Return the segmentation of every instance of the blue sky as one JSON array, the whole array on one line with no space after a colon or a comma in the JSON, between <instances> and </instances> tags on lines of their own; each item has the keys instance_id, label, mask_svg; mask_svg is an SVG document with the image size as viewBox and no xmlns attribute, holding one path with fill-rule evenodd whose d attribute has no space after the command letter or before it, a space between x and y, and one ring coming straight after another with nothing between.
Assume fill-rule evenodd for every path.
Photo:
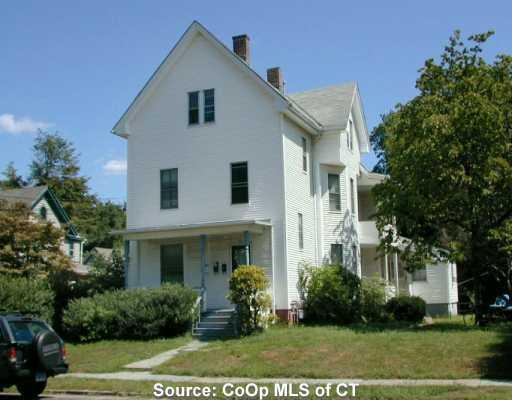
<instances>
[{"instance_id":1,"label":"blue sky","mask_svg":"<svg viewBox=\"0 0 512 400\"><path fill-rule=\"evenodd\" d=\"M35 128L40 127L58 131L74 143L79 152L83 174L90 177L91 189L104 199L124 201L126 185L122 167L126 154L126 142L110 133L112 127L145 82L191 22L196 19L230 47L232 35L246 33L251 37L252 66L263 75L267 67L282 66L288 91L293 92L353 80L359 82L369 129L378 123L379 115L391 109L396 103L406 101L415 95L414 82L425 59L438 56L454 29L461 29L464 36L492 29L497 33L486 47L486 54L490 59L497 53L512 53L512 3L508 1L431 1L425 2L403 1L209 1L95 1L19 1L3 1L0 18L0 170L11 160L25 175L28 171ZM370 155L364 159L368 166L373 166L374 158Z\"/></svg>"}]
</instances>

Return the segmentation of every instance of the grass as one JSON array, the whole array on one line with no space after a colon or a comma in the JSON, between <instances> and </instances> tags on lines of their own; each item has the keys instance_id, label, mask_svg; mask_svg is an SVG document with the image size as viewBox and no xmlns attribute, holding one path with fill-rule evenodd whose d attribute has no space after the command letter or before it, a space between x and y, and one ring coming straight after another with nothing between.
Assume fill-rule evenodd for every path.
<instances>
[{"instance_id":1,"label":"grass","mask_svg":"<svg viewBox=\"0 0 512 400\"><path fill-rule=\"evenodd\" d=\"M152 357L162 352L176 348L185 344L191 340L190 335L186 335L174 338L145 341L104 341L82 344L67 344L68 360L70 364L70 372L89 372L94 373L113 372L121 370L127 364Z\"/></svg>"},{"instance_id":2,"label":"grass","mask_svg":"<svg viewBox=\"0 0 512 400\"><path fill-rule=\"evenodd\" d=\"M485 328L466 326L459 320L439 320L433 325L421 328L379 326L327 327L274 327L260 334L237 340L216 341L196 352L182 354L155 369L154 373L208 376L273 377L299 377L318 378L419 379L436 378L440 379L481 378L512 379L512 369L509 361L512 357L512 329L510 325Z\"/></svg>"},{"instance_id":3,"label":"grass","mask_svg":"<svg viewBox=\"0 0 512 400\"><path fill-rule=\"evenodd\" d=\"M474 388L455 386L430 387L426 386L414 387L384 387L362 386L357 389L356 398L360 400L372 400L376 399L387 400L476 400L510 400L512 393L511 389L484 387ZM113 380L91 380L66 378L67 379L51 379L47 390L83 390L110 391L120 394L138 394L144 398L152 398L154 382L137 382ZM216 387L217 398L224 399L221 385L212 385ZM169 384L166 386L192 386L188 383L182 384ZM268 386L271 394L273 393L273 386ZM309 398L318 398L311 394ZM274 399L274 396L270 396L266 399ZM313 392L314 386L309 389ZM337 395L330 398L339 398Z\"/></svg>"}]
</instances>

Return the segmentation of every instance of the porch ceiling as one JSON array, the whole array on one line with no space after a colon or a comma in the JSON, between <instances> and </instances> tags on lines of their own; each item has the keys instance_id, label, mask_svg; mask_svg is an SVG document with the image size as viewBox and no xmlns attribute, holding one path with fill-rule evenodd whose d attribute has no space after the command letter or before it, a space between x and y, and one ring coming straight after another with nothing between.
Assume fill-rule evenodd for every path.
<instances>
[{"instance_id":1,"label":"porch ceiling","mask_svg":"<svg viewBox=\"0 0 512 400\"><path fill-rule=\"evenodd\" d=\"M127 240L142 240L159 239L176 238L193 237L203 235L211 235L237 233L247 231L256 234L261 234L266 226L271 226L271 220L230 220L228 221L223 221L200 223L196 223L164 226L158 227L136 228L130 228L123 230L112 231L111 233L115 235L121 235Z\"/></svg>"}]
</instances>

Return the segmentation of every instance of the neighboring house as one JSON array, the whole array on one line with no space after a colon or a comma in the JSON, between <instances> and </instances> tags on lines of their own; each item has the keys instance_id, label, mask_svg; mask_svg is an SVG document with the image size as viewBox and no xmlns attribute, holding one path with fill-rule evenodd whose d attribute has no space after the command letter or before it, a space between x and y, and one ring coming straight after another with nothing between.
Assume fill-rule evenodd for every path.
<instances>
[{"instance_id":1,"label":"neighboring house","mask_svg":"<svg viewBox=\"0 0 512 400\"><path fill-rule=\"evenodd\" d=\"M293 301L298 299L297 281L299 268L304 262L316 265L340 261L360 276L378 274L389 281L390 287L423 296L430 304L430 310L455 313L456 309L456 285L452 284L449 264L429 267L426 278L408 275L395 257L378 255L379 237L372 216L373 204L368 190L385 177L367 171L361 164L361 154L369 152L369 138L359 90L355 82L293 94L285 94L281 68L269 68L266 81L250 67L249 38L245 35L233 36L233 52L198 23L194 21L134 100L113 129L113 133L127 139L127 230L120 231L126 240L127 271L126 282L128 287L157 286L164 282L181 282L202 292L204 308L231 307L227 297L229 276L238 265L250 263L262 266L270 280L274 310L285 319Z\"/></svg>"},{"instance_id":2,"label":"neighboring house","mask_svg":"<svg viewBox=\"0 0 512 400\"><path fill-rule=\"evenodd\" d=\"M66 229L66 233L62 245L62 251L71 258L78 273L82 273L80 266L82 262L83 240L71 222L66 212L51 189L46 186L38 186L34 187L27 187L18 189L0 190L0 199L5 200L9 203L22 203L26 205L40 221L48 221L58 228Z\"/></svg>"}]
</instances>

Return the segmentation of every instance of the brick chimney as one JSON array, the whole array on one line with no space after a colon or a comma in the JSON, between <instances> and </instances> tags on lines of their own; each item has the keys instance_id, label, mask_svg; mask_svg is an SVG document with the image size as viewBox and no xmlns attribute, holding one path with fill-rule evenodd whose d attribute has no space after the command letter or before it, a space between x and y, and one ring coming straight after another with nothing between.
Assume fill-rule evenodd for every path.
<instances>
[{"instance_id":1,"label":"brick chimney","mask_svg":"<svg viewBox=\"0 0 512 400\"><path fill-rule=\"evenodd\" d=\"M239 56L243 60L248 64L250 63L250 45L249 40L250 42L249 36L245 34L240 35L232 37L233 43L233 52Z\"/></svg>"},{"instance_id":2,"label":"brick chimney","mask_svg":"<svg viewBox=\"0 0 512 400\"><path fill-rule=\"evenodd\" d=\"M275 67L267 69L267 81L273 86L281 92L283 93L284 91L284 84L283 75L280 67Z\"/></svg>"}]
</instances>

